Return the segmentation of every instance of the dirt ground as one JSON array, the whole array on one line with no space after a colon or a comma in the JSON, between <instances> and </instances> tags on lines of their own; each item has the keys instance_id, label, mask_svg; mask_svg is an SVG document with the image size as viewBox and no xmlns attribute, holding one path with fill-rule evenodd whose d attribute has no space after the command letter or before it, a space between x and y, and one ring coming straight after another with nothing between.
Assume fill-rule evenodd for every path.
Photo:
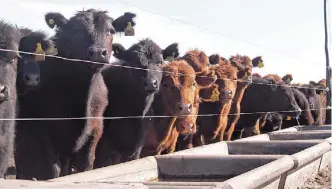
<instances>
[{"instance_id":1,"label":"dirt ground","mask_svg":"<svg viewBox=\"0 0 332 189\"><path fill-rule=\"evenodd\" d=\"M310 179L306 181L302 187L298 187L298 189L332 189L331 182L331 165L330 165L324 169L320 172L313 178Z\"/></svg>"}]
</instances>

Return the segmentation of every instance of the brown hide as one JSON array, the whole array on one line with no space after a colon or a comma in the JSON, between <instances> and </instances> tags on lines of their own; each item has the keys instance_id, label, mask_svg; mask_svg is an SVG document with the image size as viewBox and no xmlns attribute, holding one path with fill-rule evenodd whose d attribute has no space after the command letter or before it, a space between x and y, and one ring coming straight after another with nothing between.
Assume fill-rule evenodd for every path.
<instances>
[{"instance_id":1,"label":"brown hide","mask_svg":"<svg viewBox=\"0 0 332 189\"><path fill-rule=\"evenodd\" d=\"M195 117L191 116L191 114L195 114L199 98L198 93L200 87L195 80L195 70L183 60L171 62L163 66L163 78L161 82L161 87L159 95L161 101L159 106L153 106L153 110L157 116L171 116L169 117L155 118L154 126L149 129L145 145L142 151L142 157L164 153L169 153L174 151L177 138L179 134L193 134L196 130ZM188 114L182 114L178 109L178 103L180 102L192 105ZM179 117L184 120L179 124L175 124L175 122Z\"/></svg>"},{"instance_id":2,"label":"brown hide","mask_svg":"<svg viewBox=\"0 0 332 189\"><path fill-rule=\"evenodd\" d=\"M240 118L241 109L240 105L244 94L246 89L250 83L247 81L250 81L252 76L252 69L253 67L251 59L247 56L235 55L237 56L232 56L229 60L234 67L238 68L238 73L237 77L238 79L237 86L234 98L233 97L230 113L231 115L228 116L228 122L227 124L225 136L228 141L230 141L233 133L235 129L235 126Z\"/></svg>"}]
</instances>

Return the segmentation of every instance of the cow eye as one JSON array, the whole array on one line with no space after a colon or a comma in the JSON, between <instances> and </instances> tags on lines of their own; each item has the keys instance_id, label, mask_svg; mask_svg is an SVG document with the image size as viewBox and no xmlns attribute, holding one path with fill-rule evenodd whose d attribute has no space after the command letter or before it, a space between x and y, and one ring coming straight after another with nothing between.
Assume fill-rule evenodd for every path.
<instances>
[{"instance_id":1,"label":"cow eye","mask_svg":"<svg viewBox=\"0 0 332 189\"><path fill-rule=\"evenodd\" d=\"M168 86L168 84L165 83L161 85L164 87L165 88L169 87Z\"/></svg>"}]
</instances>

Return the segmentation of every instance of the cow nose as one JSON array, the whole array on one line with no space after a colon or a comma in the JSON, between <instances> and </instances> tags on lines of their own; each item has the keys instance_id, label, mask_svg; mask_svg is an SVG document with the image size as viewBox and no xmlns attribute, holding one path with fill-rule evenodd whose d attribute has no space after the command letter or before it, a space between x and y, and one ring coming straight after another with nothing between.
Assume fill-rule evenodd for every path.
<instances>
[{"instance_id":1,"label":"cow nose","mask_svg":"<svg viewBox=\"0 0 332 189\"><path fill-rule=\"evenodd\" d=\"M8 86L4 85L0 86L0 101L4 101L9 99L9 91Z\"/></svg>"},{"instance_id":2,"label":"cow nose","mask_svg":"<svg viewBox=\"0 0 332 189\"><path fill-rule=\"evenodd\" d=\"M109 61L107 60L109 56L108 56L109 54L106 48L101 48L93 47L88 49L88 54L89 58L93 61L103 61L101 62Z\"/></svg>"},{"instance_id":3,"label":"cow nose","mask_svg":"<svg viewBox=\"0 0 332 189\"><path fill-rule=\"evenodd\" d=\"M178 103L178 107L180 111L180 114L183 115L187 115L191 113L192 109L192 104L190 104Z\"/></svg>"},{"instance_id":4,"label":"cow nose","mask_svg":"<svg viewBox=\"0 0 332 189\"><path fill-rule=\"evenodd\" d=\"M39 74L25 74L24 77L25 83L29 86L35 86L39 84L40 79Z\"/></svg>"},{"instance_id":5,"label":"cow nose","mask_svg":"<svg viewBox=\"0 0 332 189\"><path fill-rule=\"evenodd\" d=\"M149 80L146 84L146 88L144 88L148 91L156 91L158 88L158 81L155 79L151 79L153 80Z\"/></svg>"}]
</instances>

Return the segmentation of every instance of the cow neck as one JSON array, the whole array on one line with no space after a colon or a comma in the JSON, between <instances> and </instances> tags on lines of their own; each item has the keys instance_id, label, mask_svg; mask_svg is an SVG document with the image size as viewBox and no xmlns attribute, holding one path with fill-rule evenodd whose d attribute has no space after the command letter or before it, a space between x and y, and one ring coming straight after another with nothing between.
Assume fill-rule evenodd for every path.
<instances>
[{"instance_id":1,"label":"cow neck","mask_svg":"<svg viewBox=\"0 0 332 189\"><path fill-rule=\"evenodd\" d=\"M237 83L237 87L234 98L233 98L232 102L235 103L240 103L243 97L243 95L246 89L246 88L250 85L245 82L238 81Z\"/></svg>"},{"instance_id":2,"label":"cow neck","mask_svg":"<svg viewBox=\"0 0 332 189\"><path fill-rule=\"evenodd\" d=\"M153 129L149 132L154 132L156 136L157 143L159 144L167 141L168 138L171 134L172 129L175 125L176 117L171 115L173 114L164 108L166 106L161 98L161 94L159 93L155 95L155 99L152 107L154 116L169 116L167 117L158 117L154 118L154 126L150 128Z\"/></svg>"}]
</instances>

